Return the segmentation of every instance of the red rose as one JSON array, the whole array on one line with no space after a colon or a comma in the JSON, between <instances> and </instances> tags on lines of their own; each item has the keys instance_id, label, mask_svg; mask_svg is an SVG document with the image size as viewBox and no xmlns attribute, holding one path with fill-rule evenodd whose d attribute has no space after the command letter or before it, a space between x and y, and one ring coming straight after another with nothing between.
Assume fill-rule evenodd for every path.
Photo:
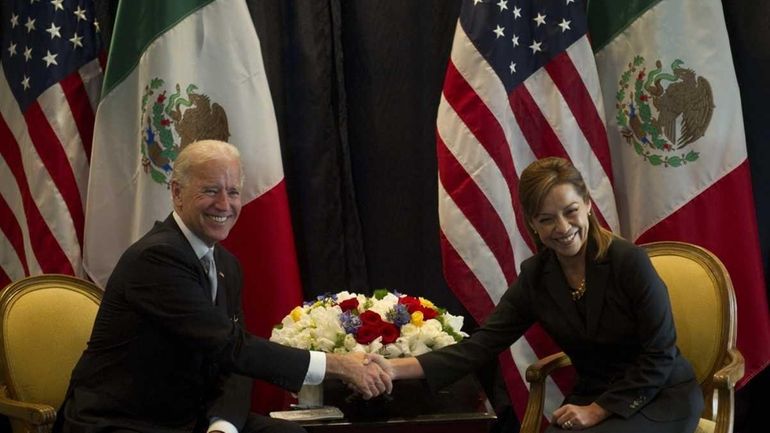
<instances>
[{"instance_id":1,"label":"red rose","mask_svg":"<svg viewBox=\"0 0 770 433\"><path fill-rule=\"evenodd\" d=\"M371 324L379 327L380 323L383 322L381 317L378 313L368 310L360 314L360 319L363 325Z\"/></svg>"},{"instance_id":2,"label":"red rose","mask_svg":"<svg viewBox=\"0 0 770 433\"><path fill-rule=\"evenodd\" d=\"M359 302L357 298L351 298L339 303L339 305L343 312L344 312L357 309Z\"/></svg>"},{"instance_id":3,"label":"red rose","mask_svg":"<svg viewBox=\"0 0 770 433\"><path fill-rule=\"evenodd\" d=\"M361 344L368 344L375 340L380 334L381 327L377 324L368 323L364 323L359 329L355 336L356 341Z\"/></svg>"},{"instance_id":4,"label":"red rose","mask_svg":"<svg viewBox=\"0 0 770 433\"><path fill-rule=\"evenodd\" d=\"M400 331L396 325L384 321L380 329L381 334L383 338L382 339L382 344L389 344L395 342L400 335Z\"/></svg>"},{"instance_id":5,"label":"red rose","mask_svg":"<svg viewBox=\"0 0 770 433\"><path fill-rule=\"evenodd\" d=\"M429 320L434 318L437 317L438 313L436 310L431 308L420 305L418 309L419 312L420 310L423 314L423 320Z\"/></svg>"},{"instance_id":6,"label":"red rose","mask_svg":"<svg viewBox=\"0 0 770 433\"><path fill-rule=\"evenodd\" d=\"M399 299L399 304L402 304L406 306L408 312L411 313L418 310L421 305L419 298L408 296L404 296Z\"/></svg>"},{"instance_id":7,"label":"red rose","mask_svg":"<svg viewBox=\"0 0 770 433\"><path fill-rule=\"evenodd\" d=\"M399 299L399 303L406 305L407 310L410 314L416 312L414 311L419 311L423 313L424 320L428 320L437 317L438 313L435 309L423 306L418 297L404 296Z\"/></svg>"}]
</instances>

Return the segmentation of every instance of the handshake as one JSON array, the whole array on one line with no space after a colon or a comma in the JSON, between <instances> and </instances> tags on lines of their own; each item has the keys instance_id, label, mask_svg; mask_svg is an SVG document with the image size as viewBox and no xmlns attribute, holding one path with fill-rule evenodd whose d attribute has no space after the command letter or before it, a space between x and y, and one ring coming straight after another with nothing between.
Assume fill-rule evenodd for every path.
<instances>
[{"instance_id":1,"label":"handshake","mask_svg":"<svg viewBox=\"0 0 770 433\"><path fill-rule=\"evenodd\" d=\"M392 391L392 382L395 378L395 370L390 361L377 354L352 353L347 355L335 354L326 354L326 378L339 378L351 389L361 394L364 399L369 399Z\"/></svg>"}]
</instances>

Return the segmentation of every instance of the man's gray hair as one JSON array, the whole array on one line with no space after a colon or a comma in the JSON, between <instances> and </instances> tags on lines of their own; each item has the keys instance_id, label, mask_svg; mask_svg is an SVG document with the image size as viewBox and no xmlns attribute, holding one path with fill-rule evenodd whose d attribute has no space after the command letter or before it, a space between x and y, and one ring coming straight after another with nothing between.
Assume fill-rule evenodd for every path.
<instances>
[{"instance_id":1,"label":"man's gray hair","mask_svg":"<svg viewBox=\"0 0 770 433\"><path fill-rule=\"evenodd\" d=\"M237 161L241 175L240 182L242 188L245 176L240 156L239 150L232 144L216 140L200 140L192 143L188 145L180 152L175 161L171 181L177 183L181 186L185 186L189 183L190 172L193 167L207 161L220 159L224 158Z\"/></svg>"}]
</instances>

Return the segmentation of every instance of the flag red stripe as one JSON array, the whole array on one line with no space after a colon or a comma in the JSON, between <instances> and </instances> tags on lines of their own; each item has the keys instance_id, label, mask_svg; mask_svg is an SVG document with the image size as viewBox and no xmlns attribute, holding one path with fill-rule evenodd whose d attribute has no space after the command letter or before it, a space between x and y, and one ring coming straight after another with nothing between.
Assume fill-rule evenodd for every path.
<instances>
[{"instance_id":1,"label":"flag red stripe","mask_svg":"<svg viewBox=\"0 0 770 433\"><path fill-rule=\"evenodd\" d=\"M446 99L467 127L485 149L502 173L513 196L518 189L518 179L516 175L513 162L503 130L496 118L454 66L452 62L448 64L443 93Z\"/></svg>"},{"instance_id":2,"label":"flag red stripe","mask_svg":"<svg viewBox=\"0 0 770 433\"><path fill-rule=\"evenodd\" d=\"M456 68L453 63L449 62L444 83L444 96L462 121L481 144L495 163L503 176L510 192L514 215L516 215L516 224L522 233L526 232L526 223L522 214L518 196L519 182L505 135L497 119ZM535 246L528 237L524 236L524 240L531 250L535 250Z\"/></svg>"},{"instance_id":3,"label":"flag red stripe","mask_svg":"<svg viewBox=\"0 0 770 433\"><path fill-rule=\"evenodd\" d=\"M487 317L494 308L495 304L493 303L486 290L451 244L446 238L442 230L440 238L443 268L447 283L463 305L473 317L476 322L480 324L484 323Z\"/></svg>"},{"instance_id":4,"label":"flag red stripe","mask_svg":"<svg viewBox=\"0 0 770 433\"><path fill-rule=\"evenodd\" d=\"M4 198L0 195L0 221L3 221L0 227L6 237L9 241L20 261L22 265L25 277L26 276L30 275L29 268L27 263L26 254L24 247L23 236L22 230L12 210Z\"/></svg>"},{"instance_id":5,"label":"flag red stripe","mask_svg":"<svg viewBox=\"0 0 770 433\"><path fill-rule=\"evenodd\" d=\"M770 321L759 249L755 215L751 214L754 208L748 163L744 160L742 164L662 221L649 229L636 239L637 244L661 240L677 240L697 244L711 251L720 258L729 272L735 290L738 314L737 346L744 356L746 363L744 376L738 384L742 386L767 366L770 359ZM718 212L714 210L714 203L723 203Z\"/></svg>"},{"instance_id":6,"label":"flag red stripe","mask_svg":"<svg viewBox=\"0 0 770 433\"><path fill-rule=\"evenodd\" d=\"M527 142L538 159L550 156L557 156L565 159L571 160L552 128L527 89L522 85L513 90L509 97L511 107L523 134ZM607 227L607 223L598 206L593 207L601 224ZM523 234L527 230L522 230Z\"/></svg>"},{"instance_id":7,"label":"flag red stripe","mask_svg":"<svg viewBox=\"0 0 770 433\"><path fill-rule=\"evenodd\" d=\"M30 104L24 115L25 119L30 127L28 128L31 140L56 187L61 195L70 214L76 233L79 244L83 245L84 215L83 204L74 174L66 154L56 135L47 120L39 104L35 102Z\"/></svg>"},{"instance_id":8,"label":"flag red stripe","mask_svg":"<svg viewBox=\"0 0 770 433\"><path fill-rule=\"evenodd\" d=\"M510 350L504 350L498 357L501 371L514 410L519 420L523 420L529 395L529 390L524 381L525 380L519 373Z\"/></svg>"},{"instance_id":9,"label":"flag red stripe","mask_svg":"<svg viewBox=\"0 0 770 433\"><path fill-rule=\"evenodd\" d=\"M59 83L63 90L76 123L86 156L90 160L92 144L92 139L95 119L88 94L86 90L80 74L76 71L65 78Z\"/></svg>"},{"instance_id":10,"label":"flag red stripe","mask_svg":"<svg viewBox=\"0 0 770 433\"><path fill-rule=\"evenodd\" d=\"M454 201L465 217L474 227L495 257L508 283L512 282L515 277L514 254L507 231L499 215L479 187L447 148L441 138L437 136L437 152L439 169L439 177L444 188Z\"/></svg>"},{"instance_id":11,"label":"flag red stripe","mask_svg":"<svg viewBox=\"0 0 770 433\"><path fill-rule=\"evenodd\" d=\"M613 183L612 170L612 165L607 135L603 121L598 112L591 96L569 56L565 50L552 59L545 67L545 69L562 95L578 125L583 133L611 183Z\"/></svg>"},{"instance_id":12,"label":"flag red stripe","mask_svg":"<svg viewBox=\"0 0 770 433\"><path fill-rule=\"evenodd\" d=\"M56 239L45 222L31 195L24 171L20 152L13 136L4 119L0 119L0 139L5 145L0 146L0 154L14 175L21 194L29 233L33 234L30 238L33 251L41 268L44 273L61 273L74 275L74 271L70 262Z\"/></svg>"},{"instance_id":13,"label":"flag red stripe","mask_svg":"<svg viewBox=\"0 0 770 433\"><path fill-rule=\"evenodd\" d=\"M523 85L515 88L509 96L510 105L514 115L527 143L535 155L538 159L550 156L558 156L569 160L570 159L564 148L527 88Z\"/></svg>"},{"instance_id":14,"label":"flag red stripe","mask_svg":"<svg viewBox=\"0 0 770 433\"><path fill-rule=\"evenodd\" d=\"M2 288L6 286L12 282L10 278L6 273L2 267L0 267L0 288Z\"/></svg>"},{"instance_id":15,"label":"flag red stripe","mask_svg":"<svg viewBox=\"0 0 770 433\"><path fill-rule=\"evenodd\" d=\"M525 334L526 339L533 351L539 359L563 351L554 341L548 333L544 330L540 324L536 323ZM557 385L560 390L565 394L571 390L574 383L575 374L573 369L563 369L555 370L551 377Z\"/></svg>"}]
</instances>

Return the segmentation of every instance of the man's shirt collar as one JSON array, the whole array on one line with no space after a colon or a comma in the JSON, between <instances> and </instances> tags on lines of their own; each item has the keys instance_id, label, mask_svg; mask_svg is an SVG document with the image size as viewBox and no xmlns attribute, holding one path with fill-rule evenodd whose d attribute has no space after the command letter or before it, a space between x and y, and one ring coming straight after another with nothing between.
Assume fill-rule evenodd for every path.
<instances>
[{"instance_id":1,"label":"man's shirt collar","mask_svg":"<svg viewBox=\"0 0 770 433\"><path fill-rule=\"evenodd\" d=\"M193 249L198 259L201 259L209 250L213 250L214 247L210 247L203 241L192 232L184 223L181 218L175 210L172 213L174 219Z\"/></svg>"}]
</instances>

